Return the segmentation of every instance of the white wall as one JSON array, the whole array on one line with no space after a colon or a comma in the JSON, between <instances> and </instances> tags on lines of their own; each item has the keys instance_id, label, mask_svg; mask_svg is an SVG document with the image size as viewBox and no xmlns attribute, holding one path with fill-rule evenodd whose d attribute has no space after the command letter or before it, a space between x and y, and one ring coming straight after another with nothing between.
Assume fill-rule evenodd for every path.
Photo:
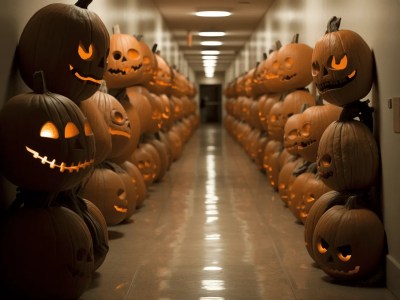
<instances>
[{"instance_id":1,"label":"white wall","mask_svg":"<svg viewBox=\"0 0 400 300\"><path fill-rule=\"evenodd\" d=\"M394 0L299 0L295 1L285 0L276 0L271 7L243 50L228 70L226 76L226 82L230 81L253 66L262 59L262 54L272 48L276 40L280 40L284 44L289 42L295 33L300 33L300 41L313 47L318 39L324 34L328 20L333 16L342 17L340 29L350 29L360 34L370 46L374 54L376 66L376 77L372 91L366 98L370 99L375 110L375 135L380 145L382 173L381 184L381 200L384 223L388 241L387 270L387 286L400 299L400 196L400 134L394 133L392 125L393 119L393 110L389 109L387 104L389 99L400 95L400 81L399 77L400 63L399 51L400 47L400 0Z\"/></svg>"}]
</instances>

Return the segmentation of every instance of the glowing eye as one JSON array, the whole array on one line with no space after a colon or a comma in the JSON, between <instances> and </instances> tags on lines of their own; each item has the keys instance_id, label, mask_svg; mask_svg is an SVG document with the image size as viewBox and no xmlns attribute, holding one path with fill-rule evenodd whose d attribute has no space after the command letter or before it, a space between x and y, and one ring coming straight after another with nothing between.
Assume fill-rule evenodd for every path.
<instances>
[{"instance_id":1,"label":"glowing eye","mask_svg":"<svg viewBox=\"0 0 400 300\"><path fill-rule=\"evenodd\" d=\"M150 60L149 57L145 56L144 58L143 56L143 60L144 64L150 64Z\"/></svg>"},{"instance_id":2,"label":"glowing eye","mask_svg":"<svg viewBox=\"0 0 400 300\"><path fill-rule=\"evenodd\" d=\"M284 64L287 69L291 69L293 65L293 61L294 62L292 58L288 57L289 58L285 58L284 63Z\"/></svg>"},{"instance_id":3,"label":"glowing eye","mask_svg":"<svg viewBox=\"0 0 400 300\"><path fill-rule=\"evenodd\" d=\"M339 63L336 62L336 58L335 56L331 56L328 61L329 67L330 65L332 69L337 70L342 70L346 68L347 66L348 61L347 59L347 55L345 55L340 59Z\"/></svg>"},{"instance_id":4,"label":"glowing eye","mask_svg":"<svg viewBox=\"0 0 400 300\"><path fill-rule=\"evenodd\" d=\"M301 136L305 137L309 137L310 136L311 124L309 123L305 123L307 124L304 124L302 128L300 134L301 132Z\"/></svg>"},{"instance_id":5,"label":"glowing eye","mask_svg":"<svg viewBox=\"0 0 400 300\"><path fill-rule=\"evenodd\" d=\"M284 188L286 187L284 183L279 183L278 188L280 190L286 189Z\"/></svg>"},{"instance_id":6,"label":"glowing eye","mask_svg":"<svg viewBox=\"0 0 400 300\"><path fill-rule=\"evenodd\" d=\"M92 58L93 54L93 47L91 43L87 51L81 42L80 43L78 47L78 53L80 57L84 60L90 60Z\"/></svg>"},{"instance_id":7,"label":"glowing eye","mask_svg":"<svg viewBox=\"0 0 400 300\"><path fill-rule=\"evenodd\" d=\"M306 196L306 202L310 203L315 201L315 196L312 194L310 194Z\"/></svg>"},{"instance_id":8,"label":"glowing eye","mask_svg":"<svg viewBox=\"0 0 400 300\"><path fill-rule=\"evenodd\" d=\"M93 132L89 123L87 120L85 120L84 125L84 131L86 136L90 136L93 135Z\"/></svg>"},{"instance_id":9,"label":"glowing eye","mask_svg":"<svg viewBox=\"0 0 400 300\"><path fill-rule=\"evenodd\" d=\"M320 71L320 67L318 62L313 62L312 65L312 76L315 76L313 77L317 76Z\"/></svg>"},{"instance_id":10,"label":"glowing eye","mask_svg":"<svg viewBox=\"0 0 400 300\"><path fill-rule=\"evenodd\" d=\"M322 254L326 253L328 251L329 245L325 240L321 238L320 242L318 243L317 248L318 252Z\"/></svg>"},{"instance_id":11,"label":"glowing eye","mask_svg":"<svg viewBox=\"0 0 400 300\"><path fill-rule=\"evenodd\" d=\"M121 112L114 109L115 110L112 110L111 114L112 122L118 125L123 125L125 123L125 119L122 113Z\"/></svg>"},{"instance_id":12,"label":"glowing eye","mask_svg":"<svg viewBox=\"0 0 400 300\"><path fill-rule=\"evenodd\" d=\"M291 130L288 135L288 139L291 140L295 140L297 137L298 136L297 129L293 129L295 130Z\"/></svg>"},{"instance_id":13,"label":"glowing eye","mask_svg":"<svg viewBox=\"0 0 400 300\"><path fill-rule=\"evenodd\" d=\"M136 50L132 49L129 49L127 53L127 56L131 59L137 59L140 55L140 53Z\"/></svg>"},{"instance_id":14,"label":"glowing eye","mask_svg":"<svg viewBox=\"0 0 400 300\"><path fill-rule=\"evenodd\" d=\"M274 123L275 122L277 121L277 116L275 115L271 115L270 118L270 122Z\"/></svg>"},{"instance_id":15,"label":"glowing eye","mask_svg":"<svg viewBox=\"0 0 400 300\"><path fill-rule=\"evenodd\" d=\"M125 200L126 198L126 192L122 189L120 189L117 191L117 195L120 200Z\"/></svg>"},{"instance_id":16,"label":"glowing eye","mask_svg":"<svg viewBox=\"0 0 400 300\"><path fill-rule=\"evenodd\" d=\"M42 127L40 132L40 136L46 138L58 139L59 137L59 133L55 125L51 122L46 122Z\"/></svg>"},{"instance_id":17,"label":"glowing eye","mask_svg":"<svg viewBox=\"0 0 400 300\"><path fill-rule=\"evenodd\" d=\"M76 136L79 135L79 130L75 124L69 121L65 127L65 138L71 138Z\"/></svg>"},{"instance_id":18,"label":"glowing eye","mask_svg":"<svg viewBox=\"0 0 400 300\"><path fill-rule=\"evenodd\" d=\"M327 168L330 167L331 163L331 156L329 154L325 154L325 156L324 154L320 161L320 165Z\"/></svg>"},{"instance_id":19,"label":"glowing eye","mask_svg":"<svg viewBox=\"0 0 400 300\"><path fill-rule=\"evenodd\" d=\"M338 254L337 254L339 259L344 262L346 262L350 260L351 258L351 246L349 245L345 245L347 246L342 246L337 248Z\"/></svg>"},{"instance_id":20,"label":"glowing eye","mask_svg":"<svg viewBox=\"0 0 400 300\"><path fill-rule=\"evenodd\" d=\"M272 68L274 69L278 69L279 68L279 64L276 60L274 63L273 61Z\"/></svg>"}]
</instances>

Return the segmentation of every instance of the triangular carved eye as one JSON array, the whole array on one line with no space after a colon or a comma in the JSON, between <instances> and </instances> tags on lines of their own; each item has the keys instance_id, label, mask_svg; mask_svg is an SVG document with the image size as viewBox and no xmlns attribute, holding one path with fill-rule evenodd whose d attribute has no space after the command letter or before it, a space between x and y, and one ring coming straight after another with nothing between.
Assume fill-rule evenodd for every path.
<instances>
[{"instance_id":1,"label":"triangular carved eye","mask_svg":"<svg viewBox=\"0 0 400 300\"><path fill-rule=\"evenodd\" d=\"M82 43L80 42L79 46L78 47L78 53L80 57L84 60L90 60L92 58L93 54L93 46L94 45L90 44L88 49L86 51L86 49Z\"/></svg>"},{"instance_id":2,"label":"triangular carved eye","mask_svg":"<svg viewBox=\"0 0 400 300\"><path fill-rule=\"evenodd\" d=\"M57 139L59 138L59 134L58 130L55 125L51 122L46 122L42 127L40 132L40 136L46 138Z\"/></svg>"},{"instance_id":3,"label":"triangular carved eye","mask_svg":"<svg viewBox=\"0 0 400 300\"><path fill-rule=\"evenodd\" d=\"M88 121L89 120L85 120L84 124L84 128L85 134L86 136L90 136L93 135L93 132L91 127Z\"/></svg>"},{"instance_id":4,"label":"triangular carved eye","mask_svg":"<svg viewBox=\"0 0 400 300\"><path fill-rule=\"evenodd\" d=\"M65 127L65 137L66 139L74 137L78 135L79 135L79 130L75 124L69 121Z\"/></svg>"}]
</instances>

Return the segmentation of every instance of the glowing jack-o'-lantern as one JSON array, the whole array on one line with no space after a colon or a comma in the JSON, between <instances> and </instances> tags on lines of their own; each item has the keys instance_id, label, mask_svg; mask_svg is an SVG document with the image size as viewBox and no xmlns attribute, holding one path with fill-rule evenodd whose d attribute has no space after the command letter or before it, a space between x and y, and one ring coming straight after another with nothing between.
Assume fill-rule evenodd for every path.
<instances>
[{"instance_id":1,"label":"glowing jack-o'-lantern","mask_svg":"<svg viewBox=\"0 0 400 300\"><path fill-rule=\"evenodd\" d=\"M328 23L327 30L325 34L318 40L314 48L312 56L312 74L313 80L322 98L328 102L340 106L361 99L368 94L371 88L373 80L373 59L372 52L367 44L360 35L350 30L339 30L340 22L340 18L333 17Z\"/></svg>"},{"instance_id":2,"label":"glowing jack-o'-lantern","mask_svg":"<svg viewBox=\"0 0 400 300\"><path fill-rule=\"evenodd\" d=\"M298 155L298 150L300 139L300 126L302 118L302 114L297 113L293 115L288 118L286 123L284 127L284 135L283 140L285 149L291 154L294 155Z\"/></svg>"},{"instance_id":3,"label":"glowing jack-o'-lantern","mask_svg":"<svg viewBox=\"0 0 400 300\"><path fill-rule=\"evenodd\" d=\"M319 220L315 228L313 236L313 251L315 260L319 264L323 271L334 278L347 281L366 278L374 274L378 270L382 263L384 244L384 231L383 224L375 213L369 209L357 207L352 198L350 198L345 205L336 205L326 211Z\"/></svg>"},{"instance_id":4,"label":"glowing jack-o'-lantern","mask_svg":"<svg viewBox=\"0 0 400 300\"><path fill-rule=\"evenodd\" d=\"M316 160L318 148L321 137L327 126L338 119L342 110L340 107L333 105L327 104L329 105L319 105L310 107L305 110L301 115L301 119L299 128L298 153L300 155L307 161L311 162L315 162Z\"/></svg>"},{"instance_id":5,"label":"glowing jack-o'-lantern","mask_svg":"<svg viewBox=\"0 0 400 300\"><path fill-rule=\"evenodd\" d=\"M139 208L142 206L147 195L147 187L143 178L143 176L138 167L129 161L124 161L120 166L128 173L135 188L138 195L138 197L136 203L136 207Z\"/></svg>"},{"instance_id":6,"label":"glowing jack-o'-lantern","mask_svg":"<svg viewBox=\"0 0 400 300\"><path fill-rule=\"evenodd\" d=\"M92 170L95 152L94 136L88 122L76 104L64 96L47 92L44 83L43 75L39 72L35 74L35 92L17 95L6 102L0 113L0 135L3 145L0 150L0 160L1 170L6 178L16 185L27 189L43 191L59 191L69 189L80 183Z\"/></svg>"},{"instance_id":7,"label":"glowing jack-o'-lantern","mask_svg":"<svg viewBox=\"0 0 400 300\"><path fill-rule=\"evenodd\" d=\"M91 282L94 265L92 242L90 233L85 223L79 215L64 207L49 207L45 208L24 206L9 212L3 216L0 234L0 266L1 270L0 279L3 294L8 299L59 299L63 300L74 299L79 299Z\"/></svg>"},{"instance_id":8,"label":"glowing jack-o'-lantern","mask_svg":"<svg viewBox=\"0 0 400 300\"><path fill-rule=\"evenodd\" d=\"M146 84L153 79L154 74L157 70L158 64L157 65L157 60L155 56L155 52L157 47L157 43L153 45L152 49L143 41L142 37L138 37L137 39L138 39L140 46L141 51L143 58L143 70L141 78L141 84Z\"/></svg>"},{"instance_id":9,"label":"glowing jack-o'-lantern","mask_svg":"<svg viewBox=\"0 0 400 300\"><path fill-rule=\"evenodd\" d=\"M318 172L325 184L334 190L340 191L349 190L356 190L368 188L373 184L377 174L379 163L379 157L378 148L374 137L368 127L357 120L343 121L338 120L330 124L322 134L317 153L317 160Z\"/></svg>"},{"instance_id":10,"label":"glowing jack-o'-lantern","mask_svg":"<svg viewBox=\"0 0 400 300\"><path fill-rule=\"evenodd\" d=\"M27 23L20 37L18 48L19 67L22 78L29 87L33 89L32 75L35 71L42 70L47 74L47 85L50 91L63 95L77 103L88 98L97 91L100 86L107 63L106 59L108 54L109 46L109 35L105 26L98 16L86 8L92 0L80 0L74 5L56 3L46 6L35 13Z\"/></svg>"},{"instance_id":11,"label":"glowing jack-o'-lantern","mask_svg":"<svg viewBox=\"0 0 400 300\"><path fill-rule=\"evenodd\" d=\"M172 70L168 64L165 60L159 53L155 53L155 55L157 62L157 70L154 72L153 79L148 82L145 86L147 87L150 92L160 95L166 93L164 94L168 94L172 83L172 74L173 76Z\"/></svg>"},{"instance_id":12,"label":"glowing jack-o'-lantern","mask_svg":"<svg viewBox=\"0 0 400 300\"><path fill-rule=\"evenodd\" d=\"M312 82L312 78L310 70L311 60L313 49L309 46L302 43L298 43L298 34L296 34L293 39L292 43L287 44L281 47L278 52L277 59L279 67L278 75L281 82L285 90L291 90L304 87Z\"/></svg>"},{"instance_id":13,"label":"glowing jack-o'-lantern","mask_svg":"<svg viewBox=\"0 0 400 300\"><path fill-rule=\"evenodd\" d=\"M120 176L112 170L107 168L96 168L85 184L83 190L83 197L96 205L102 213L106 221L107 225L115 225L121 223L126 217L128 210L127 196L124 183Z\"/></svg>"},{"instance_id":14,"label":"glowing jack-o'-lantern","mask_svg":"<svg viewBox=\"0 0 400 300\"><path fill-rule=\"evenodd\" d=\"M142 143L143 144L139 144L138 148L134 151L131 157L131 161L138 167L143 176L143 178L147 186L150 186L155 180L157 176L158 168L156 160L152 154L146 149L146 144Z\"/></svg>"},{"instance_id":15,"label":"glowing jack-o'-lantern","mask_svg":"<svg viewBox=\"0 0 400 300\"><path fill-rule=\"evenodd\" d=\"M284 125L282 119L283 101L278 101L272 106L268 115L268 130L267 130L269 138L272 139L279 141L283 141L284 129Z\"/></svg>"},{"instance_id":16,"label":"glowing jack-o'-lantern","mask_svg":"<svg viewBox=\"0 0 400 300\"><path fill-rule=\"evenodd\" d=\"M297 90L290 93L285 97L283 101L282 107L281 122L283 127L287 120L291 115L296 114L302 112L303 107L309 107L315 105L315 99L308 91L304 90Z\"/></svg>"},{"instance_id":17,"label":"glowing jack-o'-lantern","mask_svg":"<svg viewBox=\"0 0 400 300\"><path fill-rule=\"evenodd\" d=\"M134 36L127 34L121 34L118 25L114 26L114 32L110 38L110 50L108 58L108 66L104 76L108 88L113 89L125 88L136 84L140 82L143 68L143 56L141 52L141 47L139 42Z\"/></svg>"}]
</instances>

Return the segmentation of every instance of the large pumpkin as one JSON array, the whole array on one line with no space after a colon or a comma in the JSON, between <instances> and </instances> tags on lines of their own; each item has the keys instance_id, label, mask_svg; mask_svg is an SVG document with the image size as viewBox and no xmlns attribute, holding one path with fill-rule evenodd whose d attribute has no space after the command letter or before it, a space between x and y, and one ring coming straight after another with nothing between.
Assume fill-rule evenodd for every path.
<instances>
[{"instance_id":1,"label":"large pumpkin","mask_svg":"<svg viewBox=\"0 0 400 300\"><path fill-rule=\"evenodd\" d=\"M2 220L0 232L0 278L2 293L8 299L43 299L48 300L53 299L68 300L80 298L90 283L94 271L92 241L90 233L80 216L65 207L52 207L44 208L24 206L8 213Z\"/></svg>"},{"instance_id":2,"label":"large pumpkin","mask_svg":"<svg viewBox=\"0 0 400 300\"><path fill-rule=\"evenodd\" d=\"M104 79L107 83L107 87L111 89L116 89L125 88L140 83L143 70L143 62L142 49L138 40L134 36L127 34L121 34L117 24L114 28L114 32L110 39L110 51L108 57L108 65L107 70L104 75Z\"/></svg>"},{"instance_id":3,"label":"large pumpkin","mask_svg":"<svg viewBox=\"0 0 400 300\"><path fill-rule=\"evenodd\" d=\"M5 177L16 185L27 189L43 191L60 191L70 189L80 183L92 170L95 154L95 141L90 125L79 108L74 102L63 96L51 93L46 90L42 73L36 73L35 80L34 92L17 95L6 102L0 113L0 135L2 143L0 150L0 162L1 170Z\"/></svg>"},{"instance_id":4,"label":"large pumpkin","mask_svg":"<svg viewBox=\"0 0 400 300\"><path fill-rule=\"evenodd\" d=\"M332 207L323 214L316 225L313 236L313 251L315 260L319 264L323 271L332 277L342 280L350 281L369 277L378 271L383 261L385 238L384 228L382 222L374 212L365 208L359 207L354 203L353 198L350 198L345 205L337 205Z\"/></svg>"},{"instance_id":5,"label":"large pumpkin","mask_svg":"<svg viewBox=\"0 0 400 300\"><path fill-rule=\"evenodd\" d=\"M19 68L22 78L29 87L33 89L33 82L32 75L35 71L42 70L47 74L47 84L50 91L63 95L76 102L84 100L88 98L97 91L100 86L107 63L106 59L109 51L109 35L105 26L97 15L86 8L92 0L80 0L74 5L56 3L45 6L34 14L26 25L19 40L18 51Z\"/></svg>"},{"instance_id":6,"label":"large pumpkin","mask_svg":"<svg viewBox=\"0 0 400 300\"><path fill-rule=\"evenodd\" d=\"M331 188L338 191L351 190L358 190L368 188L373 184L377 175L379 163L379 154L377 145L374 137L368 127L359 121L353 120L348 121L335 121L328 126L322 135L319 145L317 155L318 172L325 184Z\"/></svg>"},{"instance_id":7,"label":"large pumpkin","mask_svg":"<svg viewBox=\"0 0 400 300\"><path fill-rule=\"evenodd\" d=\"M340 22L340 18L332 17L328 23L327 30L325 34L317 41L312 54L312 74L313 80L320 94L324 100L335 105L342 106L351 102L361 99L367 95L371 88L373 80L373 55L368 45L360 35L353 31L349 30L339 30Z\"/></svg>"}]
</instances>

